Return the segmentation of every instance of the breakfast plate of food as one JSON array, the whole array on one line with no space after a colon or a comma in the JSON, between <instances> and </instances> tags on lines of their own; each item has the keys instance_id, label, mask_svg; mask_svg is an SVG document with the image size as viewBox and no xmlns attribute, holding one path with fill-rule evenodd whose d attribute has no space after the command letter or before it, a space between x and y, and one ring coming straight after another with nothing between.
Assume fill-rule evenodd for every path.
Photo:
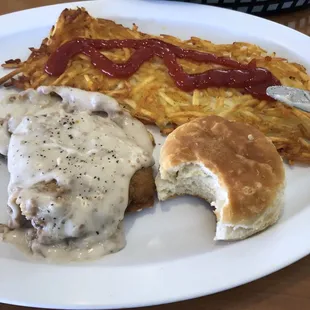
<instances>
[{"instance_id":1,"label":"breakfast plate of food","mask_svg":"<svg viewBox=\"0 0 310 310\"><path fill-rule=\"evenodd\" d=\"M309 237L310 195L308 188L310 180L310 115L306 101L298 102L284 93L271 95L271 90L284 89L291 92L296 89L306 97L310 88L310 62L308 54L309 38L291 29L250 15L214 7L183 3L141 0L101 0L61 4L0 16L1 65L0 85L0 152L1 156L0 269L3 280L0 285L0 302L50 308L124 308L167 303L215 293L252 281L285 267L310 253Z\"/></svg>"}]
</instances>

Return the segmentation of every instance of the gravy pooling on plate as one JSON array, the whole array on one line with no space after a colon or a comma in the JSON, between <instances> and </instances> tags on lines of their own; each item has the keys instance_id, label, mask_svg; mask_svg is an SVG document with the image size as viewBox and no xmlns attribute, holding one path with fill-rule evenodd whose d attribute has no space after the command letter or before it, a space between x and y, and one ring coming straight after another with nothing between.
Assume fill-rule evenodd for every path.
<instances>
[{"instance_id":1,"label":"gravy pooling on plate","mask_svg":"<svg viewBox=\"0 0 310 310\"><path fill-rule=\"evenodd\" d=\"M81 260L98 258L108 253L120 250L125 244L122 222L128 203L129 183L135 172L142 168L150 167L153 163L152 152L153 146L147 131L141 123L121 111L116 102L108 97L69 88L48 88L40 88L38 93L32 90L18 97L8 104L19 105L18 100L24 96L28 99L33 96L43 97L47 100L38 111L32 107L13 129L8 150L8 168L10 173L9 194L10 221L8 226L11 230L5 229L4 240L16 244L29 251L52 260ZM42 94L56 91L63 99L61 105L59 98ZM17 108L17 118L12 114L7 123L15 123L20 114ZM94 115L88 111L104 111L106 115ZM26 218L31 228L24 228ZM49 114L40 113L49 108Z\"/></svg>"}]
</instances>

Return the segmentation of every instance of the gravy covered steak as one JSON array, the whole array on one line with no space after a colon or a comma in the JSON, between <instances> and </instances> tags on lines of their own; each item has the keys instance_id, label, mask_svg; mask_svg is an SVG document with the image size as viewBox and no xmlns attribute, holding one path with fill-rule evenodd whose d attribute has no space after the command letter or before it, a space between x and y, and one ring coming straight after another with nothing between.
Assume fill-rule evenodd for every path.
<instances>
[{"instance_id":1,"label":"gravy covered steak","mask_svg":"<svg viewBox=\"0 0 310 310\"><path fill-rule=\"evenodd\" d=\"M3 227L3 240L16 244L34 254L53 260L80 260L96 258L124 248L125 240L122 226L125 210L136 210L153 206L155 187L152 170L153 160L152 154L154 145L151 136L141 122L133 118L119 107L115 100L102 94L64 87L43 87L36 90L28 90L22 93L11 94L3 97L0 104L2 117L1 146L2 153L8 157L8 167L10 175L8 208L10 215L9 227Z\"/></svg>"}]
</instances>

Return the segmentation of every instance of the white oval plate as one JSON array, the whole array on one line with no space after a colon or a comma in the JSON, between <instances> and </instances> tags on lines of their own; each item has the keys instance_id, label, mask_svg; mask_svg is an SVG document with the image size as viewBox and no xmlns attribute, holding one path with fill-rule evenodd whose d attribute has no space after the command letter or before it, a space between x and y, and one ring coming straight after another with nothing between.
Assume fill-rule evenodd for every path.
<instances>
[{"instance_id":1,"label":"white oval plate","mask_svg":"<svg viewBox=\"0 0 310 310\"><path fill-rule=\"evenodd\" d=\"M243 284L269 274L294 262L310 253L310 190L310 168L296 167L287 167L287 183L285 211L279 223L259 235L240 242L220 243L213 241L215 226L215 219L210 209L201 200L186 197L159 204L151 210L128 216L126 222L127 245L124 250L92 263L61 265L51 265L30 261L10 245L0 243L0 301L21 305L57 308L118 308L151 305L188 299L221 291ZM128 26L135 22L142 31L153 33L168 33L185 39L193 35L217 42L246 41L256 43L271 51L275 51L280 55L303 64L309 68L310 61L309 56L310 38L283 26L252 16L208 6L179 3L142 0L101 0L58 5L19 12L0 17L0 62L10 58L26 58L28 54L27 47L38 46L65 7L85 6L92 15L115 20ZM8 175L5 162L0 165L0 187L1 201L0 222L6 222L6 207ZM154 130L157 143L162 144L163 138ZM154 153L157 159L160 145Z\"/></svg>"}]
</instances>

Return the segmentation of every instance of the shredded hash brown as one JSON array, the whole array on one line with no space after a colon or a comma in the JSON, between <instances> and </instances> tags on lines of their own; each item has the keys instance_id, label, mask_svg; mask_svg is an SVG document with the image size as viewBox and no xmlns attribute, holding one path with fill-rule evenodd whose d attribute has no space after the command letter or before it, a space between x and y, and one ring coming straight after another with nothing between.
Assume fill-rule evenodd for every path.
<instances>
[{"instance_id":1,"label":"shredded hash brown","mask_svg":"<svg viewBox=\"0 0 310 310\"><path fill-rule=\"evenodd\" d=\"M184 48L210 52L220 56L227 56L242 63L247 63L253 59L257 60L257 66L267 68L280 80L283 85L310 90L310 80L304 67L296 63L290 63L285 59L277 57L274 53L269 55L266 51L256 45L240 42L219 45L194 37L184 41L170 35L153 36L139 32L135 24L132 29L126 28L109 20L92 18L84 8L65 9L61 14L56 24L52 29L48 38L44 39L39 49L31 48L31 55L24 63L19 60L8 60L2 67L17 69L0 79L0 83L9 86L14 86L21 89L36 88L41 85L71 86L91 91L98 91L113 97L133 115L146 123L155 124L159 127L162 133L167 134L180 125L200 116L213 115L218 115L228 119L247 123L253 125L270 138L281 155L291 163L296 162L310 163L310 114L281 104L283 103L259 100L234 88L210 88L188 92L181 91L174 83L161 59L155 57L144 63L136 73L127 80L107 77L92 65L88 57L80 54L71 59L65 72L59 77L48 76L44 71L45 64L50 54L67 41L80 37L99 39L133 39L158 38L162 40ZM196 63L190 60L180 59L179 61L187 73L199 73L212 68L220 68L220 65ZM132 50L126 48L101 52L115 62L124 62L130 57Z\"/></svg>"}]
</instances>

